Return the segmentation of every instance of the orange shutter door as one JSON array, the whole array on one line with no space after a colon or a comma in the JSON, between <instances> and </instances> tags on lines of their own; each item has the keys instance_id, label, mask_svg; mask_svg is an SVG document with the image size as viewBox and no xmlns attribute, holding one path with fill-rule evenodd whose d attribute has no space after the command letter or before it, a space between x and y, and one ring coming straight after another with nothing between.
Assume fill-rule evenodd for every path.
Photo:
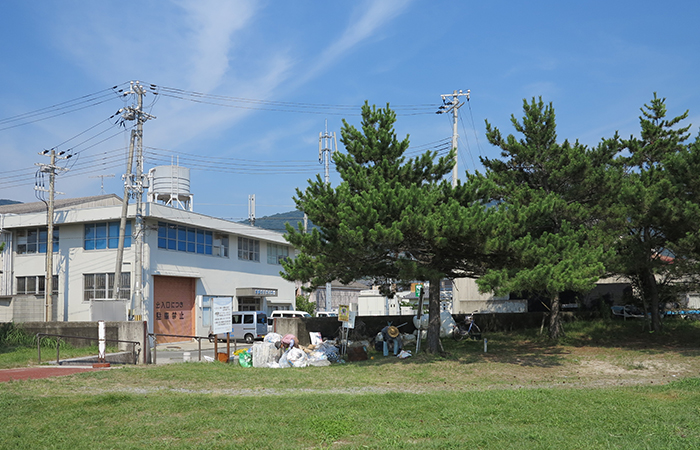
<instances>
[{"instance_id":1,"label":"orange shutter door","mask_svg":"<svg viewBox=\"0 0 700 450\"><path fill-rule=\"evenodd\" d=\"M156 334L169 334L187 336L194 336L195 326L195 289L196 279L192 278L160 276L154 276L154 329ZM182 342L187 338L158 336L157 343L176 342Z\"/></svg>"}]
</instances>

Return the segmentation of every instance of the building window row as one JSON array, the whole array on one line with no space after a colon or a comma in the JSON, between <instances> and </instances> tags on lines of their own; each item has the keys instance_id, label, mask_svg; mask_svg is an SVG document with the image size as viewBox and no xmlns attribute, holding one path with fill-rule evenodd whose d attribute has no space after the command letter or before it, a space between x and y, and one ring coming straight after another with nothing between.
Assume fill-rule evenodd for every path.
<instances>
[{"instance_id":1,"label":"building window row","mask_svg":"<svg viewBox=\"0 0 700 450\"><path fill-rule=\"evenodd\" d=\"M225 257L229 257L229 240L228 236L210 231L196 228L162 222L158 222L158 248L193 253Z\"/></svg>"},{"instance_id":2,"label":"building window row","mask_svg":"<svg viewBox=\"0 0 700 450\"><path fill-rule=\"evenodd\" d=\"M43 295L45 292L45 276L24 276L22 277L16 277L16 291L17 295ZM52 294L58 294L58 275L54 275L52 278Z\"/></svg>"},{"instance_id":3,"label":"building window row","mask_svg":"<svg viewBox=\"0 0 700 450\"><path fill-rule=\"evenodd\" d=\"M95 299L114 299L115 273L98 273L96 274L84 274L84 301L89 301ZM131 299L130 282L130 272L125 272L121 274L121 282L119 292L119 299Z\"/></svg>"},{"instance_id":4,"label":"building window row","mask_svg":"<svg viewBox=\"0 0 700 450\"><path fill-rule=\"evenodd\" d=\"M17 254L47 253L48 228L44 227L45 228L34 228L22 229L17 231ZM59 248L59 227L53 227L53 252L58 252Z\"/></svg>"},{"instance_id":5,"label":"building window row","mask_svg":"<svg viewBox=\"0 0 700 450\"><path fill-rule=\"evenodd\" d=\"M89 224L85 224L84 245L85 250L113 249L118 248L120 221L106 222ZM127 220L124 236L124 247L129 248L131 244L131 222Z\"/></svg>"}]
</instances>

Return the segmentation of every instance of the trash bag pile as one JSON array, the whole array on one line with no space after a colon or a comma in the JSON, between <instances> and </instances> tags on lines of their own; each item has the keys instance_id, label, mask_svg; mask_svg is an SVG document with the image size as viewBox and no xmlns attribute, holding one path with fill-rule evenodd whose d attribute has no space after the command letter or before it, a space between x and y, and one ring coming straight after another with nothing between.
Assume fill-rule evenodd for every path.
<instances>
[{"instance_id":1,"label":"trash bag pile","mask_svg":"<svg viewBox=\"0 0 700 450\"><path fill-rule=\"evenodd\" d=\"M316 344L312 344L308 346L295 346L285 349L280 344L284 338L276 333L268 333L261 342L255 342L251 348L237 351L239 364L243 367L254 367L285 368L294 367L299 368L311 366L328 366L332 363L344 363L334 340L319 341L315 339Z\"/></svg>"}]
</instances>

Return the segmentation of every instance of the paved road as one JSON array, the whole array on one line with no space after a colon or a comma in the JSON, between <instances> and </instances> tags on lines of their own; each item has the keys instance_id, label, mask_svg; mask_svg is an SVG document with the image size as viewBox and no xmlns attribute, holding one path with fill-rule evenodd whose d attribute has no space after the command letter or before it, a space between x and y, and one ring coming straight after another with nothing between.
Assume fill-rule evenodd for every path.
<instances>
[{"instance_id":1,"label":"paved road","mask_svg":"<svg viewBox=\"0 0 700 450\"><path fill-rule=\"evenodd\" d=\"M164 364L184 362L187 358L191 361L199 361L199 352L197 342L193 343L180 343L162 344L157 346L155 357L157 365ZM205 362L205 356L214 358L214 343L202 342L201 360ZM230 351L232 354L236 349L249 348L249 344L238 342L236 346L231 342ZM218 343L218 353L226 353L226 343Z\"/></svg>"}]
</instances>

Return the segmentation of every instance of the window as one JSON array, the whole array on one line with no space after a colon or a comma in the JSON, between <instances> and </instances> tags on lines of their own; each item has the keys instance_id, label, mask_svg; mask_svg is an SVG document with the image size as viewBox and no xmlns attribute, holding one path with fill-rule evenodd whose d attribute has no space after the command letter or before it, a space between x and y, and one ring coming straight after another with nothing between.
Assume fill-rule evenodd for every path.
<instances>
[{"instance_id":1,"label":"window","mask_svg":"<svg viewBox=\"0 0 700 450\"><path fill-rule=\"evenodd\" d=\"M85 224L84 245L84 249L87 250L111 249L118 248L120 221L108 222L89 224ZM124 247L129 248L131 244L131 222L127 220L125 230Z\"/></svg>"},{"instance_id":2,"label":"window","mask_svg":"<svg viewBox=\"0 0 700 450\"><path fill-rule=\"evenodd\" d=\"M45 276L26 276L22 277L16 277L17 287L16 293L19 295L25 294L43 295L45 292ZM58 275L54 275L52 279L52 294L58 294Z\"/></svg>"},{"instance_id":3,"label":"window","mask_svg":"<svg viewBox=\"0 0 700 450\"><path fill-rule=\"evenodd\" d=\"M260 306L261 299L257 297L240 297L238 300L238 311L256 311L261 309Z\"/></svg>"},{"instance_id":4,"label":"window","mask_svg":"<svg viewBox=\"0 0 700 450\"><path fill-rule=\"evenodd\" d=\"M94 299L111 299L114 295L114 285L115 273L102 273L100 274L84 274L84 301L88 301ZM119 294L120 299L131 299L130 284L130 272L121 273L121 284Z\"/></svg>"},{"instance_id":5,"label":"window","mask_svg":"<svg viewBox=\"0 0 700 450\"><path fill-rule=\"evenodd\" d=\"M17 233L17 254L46 253L47 250L48 228L28 228L30 229L18 230ZM53 252L58 252L59 248L59 227L53 227Z\"/></svg>"},{"instance_id":6,"label":"window","mask_svg":"<svg viewBox=\"0 0 700 450\"><path fill-rule=\"evenodd\" d=\"M213 239L213 256L229 257L229 240L228 235L214 234Z\"/></svg>"},{"instance_id":7,"label":"window","mask_svg":"<svg viewBox=\"0 0 700 450\"><path fill-rule=\"evenodd\" d=\"M246 238L242 237L238 237L238 259L259 262L260 260L260 241Z\"/></svg>"},{"instance_id":8,"label":"window","mask_svg":"<svg viewBox=\"0 0 700 450\"><path fill-rule=\"evenodd\" d=\"M228 237L220 236L215 237L211 231L162 222L158 222L158 248L185 252L228 257Z\"/></svg>"},{"instance_id":9,"label":"window","mask_svg":"<svg viewBox=\"0 0 700 450\"><path fill-rule=\"evenodd\" d=\"M254 322L254 315L250 314L247 314L243 316L243 323L246 324L253 324Z\"/></svg>"},{"instance_id":10,"label":"window","mask_svg":"<svg viewBox=\"0 0 700 450\"><path fill-rule=\"evenodd\" d=\"M267 260L268 264L281 264L284 259L288 258L289 254L289 250L288 246L279 245L270 243L268 243L268 249Z\"/></svg>"}]
</instances>

